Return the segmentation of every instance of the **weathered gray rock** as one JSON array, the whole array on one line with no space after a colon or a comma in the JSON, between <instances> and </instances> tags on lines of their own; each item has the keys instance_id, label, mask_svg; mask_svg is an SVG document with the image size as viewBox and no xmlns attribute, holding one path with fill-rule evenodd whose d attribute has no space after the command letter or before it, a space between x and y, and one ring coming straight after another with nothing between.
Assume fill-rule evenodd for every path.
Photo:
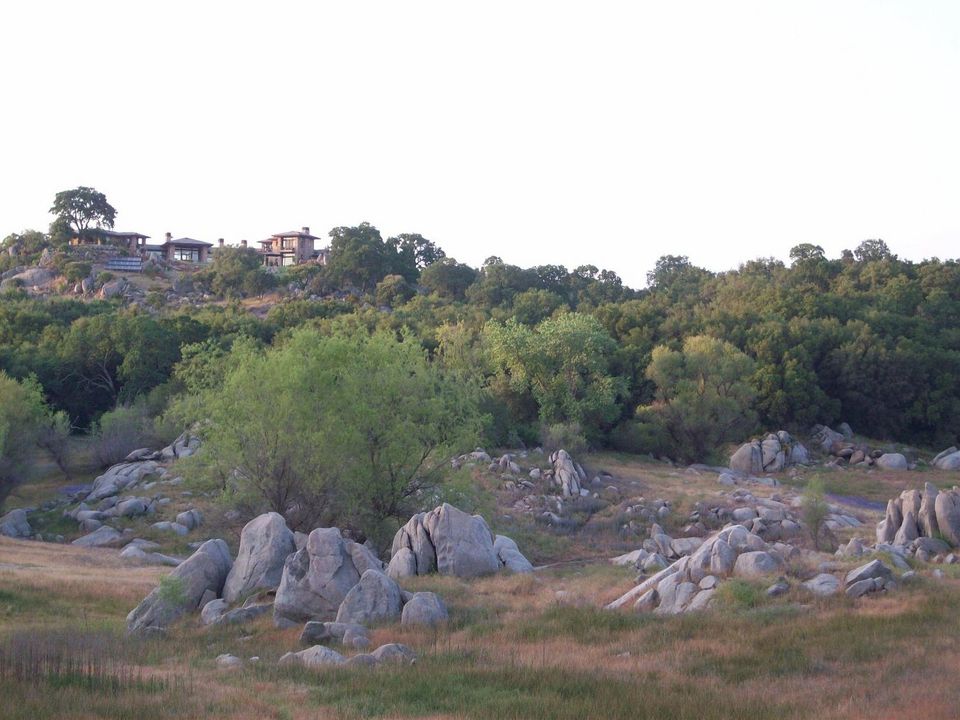
<instances>
[{"instance_id":1,"label":"weathered gray rock","mask_svg":"<svg viewBox=\"0 0 960 720\"><path fill-rule=\"evenodd\" d=\"M285 559L296 551L293 534L287 526L283 516L274 512L260 515L246 524L241 532L238 555L224 586L223 595L226 602L233 603L245 596L260 590L272 590L278 588L282 578Z\"/></svg>"},{"instance_id":2,"label":"weathered gray rock","mask_svg":"<svg viewBox=\"0 0 960 720\"><path fill-rule=\"evenodd\" d=\"M892 577L892 570L879 560L875 559L849 572L844 580L847 587L863 580L872 580L877 577L885 580Z\"/></svg>"},{"instance_id":3,"label":"weathered gray rock","mask_svg":"<svg viewBox=\"0 0 960 720\"><path fill-rule=\"evenodd\" d=\"M109 280L102 285L98 293L98 297L102 299L109 299L121 296L129 285L125 278L120 277Z\"/></svg>"},{"instance_id":4,"label":"weathered gray rock","mask_svg":"<svg viewBox=\"0 0 960 720\"><path fill-rule=\"evenodd\" d=\"M114 509L113 515L119 517L135 517L146 514L151 510L151 503L148 498L134 497L119 501Z\"/></svg>"},{"instance_id":5,"label":"weathered gray rock","mask_svg":"<svg viewBox=\"0 0 960 720\"><path fill-rule=\"evenodd\" d=\"M154 552L148 552L138 545L131 543L122 549L120 553L120 557L126 559L139 561L147 564L162 565L176 567L182 562L183 559Z\"/></svg>"},{"instance_id":6,"label":"weathered gray rock","mask_svg":"<svg viewBox=\"0 0 960 720\"><path fill-rule=\"evenodd\" d=\"M416 663L416 655L411 648L405 645L397 643L391 643L379 647L371 653L376 662L383 663L412 664Z\"/></svg>"},{"instance_id":7,"label":"weathered gray rock","mask_svg":"<svg viewBox=\"0 0 960 720\"><path fill-rule=\"evenodd\" d=\"M533 566L528 560L520 551L516 543L511 538L501 535L496 535L493 546L494 550L502 566L508 570L515 573L528 573L533 571Z\"/></svg>"},{"instance_id":8,"label":"weathered gray rock","mask_svg":"<svg viewBox=\"0 0 960 720\"><path fill-rule=\"evenodd\" d=\"M205 625L210 625L215 623L229 608L229 604L222 599L218 598L210 601L202 606L201 613L201 622Z\"/></svg>"},{"instance_id":9,"label":"weathered gray rock","mask_svg":"<svg viewBox=\"0 0 960 720\"><path fill-rule=\"evenodd\" d=\"M730 469L746 476L768 472L779 472L792 465L808 463L809 457L807 449L784 430L775 433L771 433L762 438L741 445L731 457L729 463Z\"/></svg>"},{"instance_id":10,"label":"weathered gray rock","mask_svg":"<svg viewBox=\"0 0 960 720\"><path fill-rule=\"evenodd\" d=\"M360 581L360 576L338 528L318 528L310 533L306 547L288 556L285 563L275 602L275 614L296 621L333 619L347 594Z\"/></svg>"},{"instance_id":11,"label":"weathered gray rock","mask_svg":"<svg viewBox=\"0 0 960 720\"><path fill-rule=\"evenodd\" d=\"M906 545L919 537L919 532L916 514L912 508L905 511L903 521L899 530L898 530L894 539L894 544L901 545Z\"/></svg>"},{"instance_id":12,"label":"weathered gray rock","mask_svg":"<svg viewBox=\"0 0 960 720\"><path fill-rule=\"evenodd\" d=\"M268 602L247 605L224 612L215 620L215 624L219 625L234 624L241 624L252 621L269 613L273 608L273 604Z\"/></svg>"},{"instance_id":13,"label":"weathered gray rock","mask_svg":"<svg viewBox=\"0 0 960 720\"><path fill-rule=\"evenodd\" d=\"M945 540L955 547L960 547L960 493L956 490L939 492L935 501L935 515L940 532Z\"/></svg>"},{"instance_id":14,"label":"weathered gray rock","mask_svg":"<svg viewBox=\"0 0 960 720\"><path fill-rule=\"evenodd\" d=\"M71 544L83 547L107 547L116 546L122 544L124 537L121 533L109 526L104 525L90 533L74 540Z\"/></svg>"},{"instance_id":15,"label":"weathered gray rock","mask_svg":"<svg viewBox=\"0 0 960 720\"><path fill-rule=\"evenodd\" d=\"M200 447L201 443L199 438L188 431L182 434L170 445L160 451L161 458L165 461L169 461L180 458L192 456Z\"/></svg>"},{"instance_id":16,"label":"weathered gray rock","mask_svg":"<svg viewBox=\"0 0 960 720\"><path fill-rule=\"evenodd\" d=\"M345 639L348 633L354 636L367 636L367 631L364 626L352 623L311 621L305 624L300 637L300 643L304 645L312 645L330 643L346 644Z\"/></svg>"},{"instance_id":17,"label":"weathered gray rock","mask_svg":"<svg viewBox=\"0 0 960 720\"><path fill-rule=\"evenodd\" d=\"M196 509L191 509L181 513L176 516L176 522L181 525L187 528L188 531L194 530L202 524L203 520L202 512Z\"/></svg>"},{"instance_id":18,"label":"weathered gray rock","mask_svg":"<svg viewBox=\"0 0 960 720\"><path fill-rule=\"evenodd\" d=\"M401 619L401 625L436 625L447 621L449 616L445 605L438 595L431 592L417 592L403 607Z\"/></svg>"},{"instance_id":19,"label":"weathered gray rock","mask_svg":"<svg viewBox=\"0 0 960 720\"><path fill-rule=\"evenodd\" d=\"M120 463L111 467L104 473L95 479L91 490L86 498L86 502L91 503L98 500L116 495L138 483L145 477L158 473L159 467L157 463L152 461L145 461L141 462L128 462Z\"/></svg>"},{"instance_id":20,"label":"weathered gray rock","mask_svg":"<svg viewBox=\"0 0 960 720\"><path fill-rule=\"evenodd\" d=\"M179 536L183 536L187 535L189 531L188 528L181 524L176 522L166 521L160 521L151 525L151 527L157 530L165 532L171 532Z\"/></svg>"},{"instance_id":21,"label":"weathered gray rock","mask_svg":"<svg viewBox=\"0 0 960 720\"><path fill-rule=\"evenodd\" d=\"M872 578L858 581L847 586L845 592L848 597L854 598L858 598L868 593L876 591L878 589L873 579Z\"/></svg>"},{"instance_id":22,"label":"weathered gray rock","mask_svg":"<svg viewBox=\"0 0 960 720\"><path fill-rule=\"evenodd\" d=\"M899 453L885 453L876 459L876 465L881 468L890 471L907 471L909 467L905 456Z\"/></svg>"},{"instance_id":23,"label":"weathered gray rock","mask_svg":"<svg viewBox=\"0 0 960 720\"><path fill-rule=\"evenodd\" d=\"M839 591L840 585L840 581L833 575L826 573L822 573L803 583L802 586L815 595L823 597L834 595Z\"/></svg>"},{"instance_id":24,"label":"weathered gray rock","mask_svg":"<svg viewBox=\"0 0 960 720\"><path fill-rule=\"evenodd\" d=\"M396 582L380 571L373 569L364 571L359 581L346 595L337 612L336 622L366 625L395 621L400 619L403 605L400 589Z\"/></svg>"},{"instance_id":25,"label":"weathered gray rock","mask_svg":"<svg viewBox=\"0 0 960 720\"><path fill-rule=\"evenodd\" d=\"M553 466L554 474L554 479L561 491L563 497L580 497L582 487L587 478L565 450L561 449L550 455L549 459Z\"/></svg>"},{"instance_id":26,"label":"weathered gray rock","mask_svg":"<svg viewBox=\"0 0 960 720\"><path fill-rule=\"evenodd\" d=\"M392 557L387 569L388 576L396 580L417 575L417 561L414 552L409 548L405 547L401 547Z\"/></svg>"},{"instance_id":27,"label":"weathered gray rock","mask_svg":"<svg viewBox=\"0 0 960 720\"><path fill-rule=\"evenodd\" d=\"M952 446L935 456L931 463L935 468L943 470L953 470L960 469L960 451L954 446Z\"/></svg>"},{"instance_id":28,"label":"weathered gray rock","mask_svg":"<svg viewBox=\"0 0 960 720\"><path fill-rule=\"evenodd\" d=\"M936 537L939 533L939 528L936 517L935 506L936 498L939 492L930 482L926 482L924 488L921 504L918 516L918 523L921 535L930 538Z\"/></svg>"},{"instance_id":29,"label":"weathered gray rock","mask_svg":"<svg viewBox=\"0 0 960 720\"><path fill-rule=\"evenodd\" d=\"M758 444L752 443L747 443L740 446L731 457L729 463L730 469L745 475L762 472L762 451Z\"/></svg>"},{"instance_id":30,"label":"weathered gray rock","mask_svg":"<svg viewBox=\"0 0 960 720\"><path fill-rule=\"evenodd\" d=\"M0 292L12 288L21 287L27 289L41 289L47 285L56 278L57 274L52 270L46 268L34 267L13 275L0 282Z\"/></svg>"},{"instance_id":31,"label":"weathered gray rock","mask_svg":"<svg viewBox=\"0 0 960 720\"><path fill-rule=\"evenodd\" d=\"M221 654L215 660L217 667L224 669L236 669L243 666L243 661L239 658L231 654Z\"/></svg>"},{"instance_id":32,"label":"weathered gray rock","mask_svg":"<svg viewBox=\"0 0 960 720\"><path fill-rule=\"evenodd\" d=\"M165 628L182 615L197 609L202 598L208 590L219 596L233 560L225 541L217 539L207 541L191 556L170 573L169 578L151 592L127 617L128 632L144 632Z\"/></svg>"},{"instance_id":33,"label":"weathered gray rock","mask_svg":"<svg viewBox=\"0 0 960 720\"><path fill-rule=\"evenodd\" d=\"M781 568L781 563L778 558L766 551L752 551L740 554L736 561L733 574L738 577L749 578L758 578L779 572Z\"/></svg>"},{"instance_id":34,"label":"weathered gray rock","mask_svg":"<svg viewBox=\"0 0 960 720\"><path fill-rule=\"evenodd\" d=\"M316 645L302 651L294 653L287 653L278 660L279 665L297 664L312 668L343 664L346 660L341 654L331 649L321 645Z\"/></svg>"},{"instance_id":35,"label":"weathered gray rock","mask_svg":"<svg viewBox=\"0 0 960 720\"><path fill-rule=\"evenodd\" d=\"M28 521L26 512L22 509L15 509L0 517L0 535L13 538L28 538L32 536L33 532L31 527Z\"/></svg>"},{"instance_id":36,"label":"weathered gray rock","mask_svg":"<svg viewBox=\"0 0 960 720\"><path fill-rule=\"evenodd\" d=\"M434 571L463 578L470 578L495 572L500 569L501 562L494 548L492 534L482 517L465 513L446 503L430 512L416 515L398 532L394 539L392 553L395 557L403 547L413 552L418 576ZM392 573L399 577L410 570L410 558L406 556L393 565Z\"/></svg>"}]
</instances>

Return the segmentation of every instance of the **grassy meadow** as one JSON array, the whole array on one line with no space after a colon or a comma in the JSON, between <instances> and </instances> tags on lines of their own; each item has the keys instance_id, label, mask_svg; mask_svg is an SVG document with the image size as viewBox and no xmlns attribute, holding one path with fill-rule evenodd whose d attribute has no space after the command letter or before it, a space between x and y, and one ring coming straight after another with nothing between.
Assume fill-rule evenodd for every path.
<instances>
[{"instance_id":1,"label":"grassy meadow","mask_svg":"<svg viewBox=\"0 0 960 720\"><path fill-rule=\"evenodd\" d=\"M316 670L276 666L279 656L298 647L299 629L277 630L268 616L243 626L203 628L196 616L184 619L164 638L136 639L125 636L125 616L168 570L121 561L116 550L88 550L65 545L0 539L0 695L4 720L227 717L302 720L317 718L616 718L699 719L957 717L960 699L960 570L944 565L945 578L934 578L930 567L918 566L918 577L894 592L851 600L841 596L817 601L797 587L773 600L762 592L769 582L728 581L722 587L719 603L709 611L670 618L599 609L633 586L634 571L610 565L604 558L640 544L610 532L603 509L573 535L561 535L512 513L510 494L491 485L485 490L496 509L495 528L510 528L542 568L532 575L502 575L468 582L446 577L417 578L404 583L407 590L436 590L451 609L448 625L434 629L387 626L372 630L372 643L401 642L415 648L420 660L413 666ZM698 500L717 497L715 477L616 455L590 456L588 465L609 470L621 495L671 499L678 518ZM929 471L895 474L847 471L828 475L830 493L868 498L887 497L928 480L946 486L951 477ZM213 506L205 535L223 534L236 549L237 528L219 527ZM214 658L226 652L247 660L241 669L218 669ZM865 562L820 556L839 572ZM867 524L858 534L869 538L877 514L858 510ZM750 488L765 496L792 488ZM803 477L789 480L801 488Z\"/></svg>"}]
</instances>

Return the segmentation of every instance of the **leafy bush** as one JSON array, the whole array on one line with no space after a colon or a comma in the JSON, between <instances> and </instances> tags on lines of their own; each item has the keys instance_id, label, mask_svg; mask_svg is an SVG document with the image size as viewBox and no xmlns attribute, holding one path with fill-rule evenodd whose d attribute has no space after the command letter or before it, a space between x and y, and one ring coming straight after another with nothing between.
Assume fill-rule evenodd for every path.
<instances>
[{"instance_id":1,"label":"leafy bush","mask_svg":"<svg viewBox=\"0 0 960 720\"><path fill-rule=\"evenodd\" d=\"M94 427L92 434L94 439L93 446L94 455L100 466L107 467L120 462L133 450L145 447L157 447L161 441L156 430L153 418L142 403L137 405L120 406L103 414Z\"/></svg>"},{"instance_id":2,"label":"leafy bush","mask_svg":"<svg viewBox=\"0 0 960 720\"><path fill-rule=\"evenodd\" d=\"M20 478L23 467L38 439L40 430L47 416L48 411L39 385L31 379L19 382L0 371L0 508Z\"/></svg>"},{"instance_id":3,"label":"leafy bush","mask_svg":"<svg viewBox=\"0 0 960 720\"><path fill-rule=\"evenodd\" d=\"M545 452L550 453L563 448L574 456L587 450L587 442L579 423L571 423L559 423L542 426L540 435L541 443Z\"/></svg>"}]
</instances>

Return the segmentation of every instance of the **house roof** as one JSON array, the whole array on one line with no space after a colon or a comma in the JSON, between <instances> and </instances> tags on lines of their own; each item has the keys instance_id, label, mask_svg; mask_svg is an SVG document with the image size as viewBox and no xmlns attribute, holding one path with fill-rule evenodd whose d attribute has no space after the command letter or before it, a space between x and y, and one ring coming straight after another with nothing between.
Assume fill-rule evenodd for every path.
<instances>
[{"instance_id":1,"label":"house roof","mask_svg":"<svg viewBox=\"0 0 960 720\"><path fill-rule=\"evenodd\" d=\"M151 237L137 232L129 231L117 231L101 228L96 228L90 231L107 237L126 238L148 238Z\"/></svg>"},{"instance_id":2,"label":"house roof","mask_svg":"<svg viewBox=\"0 0 960 720\"><path fill-rule=\"evenodd\" d=\"M311 234L300 231L295 230L293 231L289 231L278 233L276 233L271 237L278 238L303 237L309 239L319 239L319 237Z\"/></svg>"},{"instance_id":3,"label":"house roof","mask_svg":"<svg viewBox=\"0 0 960 720\"><path fill-rule=\"evenodd\" d=\"M162 251L165 245L161 244L145 244L141 247L147 251Z\"/></svg>"},{"instance_id":4,"label":"house roof","mask_svg":"<svg viewBox=\"0 0 960 720\"><path fill-rule=\"evenodd\" d=\"M168 240L165 245L200 247L213 247L214 244L189 238L180 238L176 239Z\"/></svg>"}]
</instances>

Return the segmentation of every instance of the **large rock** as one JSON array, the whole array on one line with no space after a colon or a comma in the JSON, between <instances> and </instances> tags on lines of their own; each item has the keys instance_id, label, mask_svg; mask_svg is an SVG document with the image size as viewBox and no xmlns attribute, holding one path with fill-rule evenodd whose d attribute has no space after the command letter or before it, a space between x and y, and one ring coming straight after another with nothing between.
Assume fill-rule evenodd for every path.
<instances>
[{"instance_id":1,"label":"large rock","mask_svg":"<svg viewBox=\"0 0 960 720\"><path fill-rule=\"evenodd\" d=\"M400 547L391 559L387 569L388 576L396 580L417 575L417 565L416 556L410 548L404 547Z\"/></svg>"},{"instance_id":2,"label":"large rock","mask_svg":"<svg viewBox=\"0 0 960 720\"><path fill-rule=\"evenodd\" d=\"M112 527L104 525L90 533L74 540L71 544L83 547L107 547L116 546L122 543L124 536Z\"/></svg>"},{"instance_id":3,"label":"large rock","mask_svg":"<svg viewBox=\"0 0 960 720\"><path fill-rule=\"evenodd\" d=\"M876 459L876 465L883 469L891 471L901 471L908 470L909 467L905 456L899 453L885 453Z\"/></svg>"},{"instance_id":4,"label":"large rock","mask_svg":"<svg viewBox=\"0 0 960 720\"><path fill-rule=\"evenodd\" d=\"M731 457L729 463L730 469L735 471L744 475L749 475L762 472L762 452L758 443L746 443L738 448Z\"/></svg>"},{"instance_id":5,"label":"large rock","mask_svg":"<svg viewBox=\"0 0 960 720\"><path fill-rule=\"evenodd\" d=\"M400 619L403 605L401 590L397 583L382 572L370 568L363 573L358 583L349 591L338 609L336 622L366 625L395 621Z\"/></svg>"},{"instance_id":6,"label":"large rock","mask_svg":"<svg viewBox=\"0 0 960 720\"><path fill-rule=\"evenodd\" d=\"M121 296L127 288L128 283L125 278L120 277L109 280L102 285L98 293L98 297L105 299L109 299Z\"/></svg>"},{"instance_id":7,"label":"large rock","mask_svg":"<svg viewBox=\"0 0 960 720\"><path fill-rule=\"evenodd\" d=\"M935 468L943 470L953 470L960 469L960 452L954 445L934 457L931 463Z\"/></svg>"},{"instance_id":8,"label":"large rock","mask_svg":"<svg viewBox=\"0 0 960 720\"><path fill-rule=\"evenodd\" d=\"M195 508L177 514L175 522L185 527L190 531L195 529L201 525L203 521L203 516L201 512Z\"/></svg>"},{"instance_id":9,"label":"large rock","mask_svg":"<svg viewBox=\"0 0 960 720\"><path fill-rule=\"evenodd\" d=\"M0 291L20 287L28 289L36 289L43 288L56 278L57 274L52 270L44 268L34 267L23 271L5 279L0 284Z\"/></svg>"},{"instance_id":10,"label":"large rock","mask_svg":"<svg viewBox=\"0 0 960 720\"><path fill-rule=\"evenodd\" d=\"M29 538L32 534L32 530L27 518L26 512L22 509L15 509L0 518L0 535L13 538Z\"/></svg>"},{"instance_id":11,"label":"large rock","mask_svg":"<svg viewBox=\"0 0 960 720\"><path fill-rule=\"evenodd\" d=\"M317 645L296 653L287 653L280 658L278 662L280 665L297 664L312 668L343 664L346 660L341 654L322 645Z\"/></svg>"},{"instance_id":12,"label":"large rock","mask_svg":"<svg viewBox=\"0 0 960 720\"><path fill-rule=\"evenodd\" d=\"M833 575L826 573L822 573L803 583L802 586L815 595L823 597L834 595L839 591L840 585L840 581Z\"/></svg>"},{"instance_id":13,"label":"large rock","mask_svg":"<svg viewBox=\"0 0 960 720\"><path fill-rule=\"evenodd\" d=\"M437 568L439 573L467 579L497 572L500 567L500 562L493 546L493 536L483 518L478 515L470 515L444 502L441 507L428 514L424 523L437 554Z\"/></svg>"},{"instance_id":14,"label":"large rock","mask_svg":"<svg viewBox=\"0 0 960 720\"><path fill-rule=\"evenodd\" d=\"M500 569L501 561L494 547L492 534L482 517L465 513L446 503L428 513L421 513L415 516L397 532L392 545L392 554L395 559L399 555L404 556L389 566L388 573L395 577L402 577L409 573L415 562L417 575L424 575L434 571L463 578L469 578L494 573ZM412 561L409 554L400 552L405 548L413 554Z\"/></svg>"},{"instance_id":15,"label":"large rock","mask_svg":"<svg viewBox=\"0 0 960 720\"><path fill-rule=\"evenodd\" d=\"M305 547L288 556L285 562L275 601L275 613L280 617L299 622L310 620L333 620L346 595L360 581L360 574L355 566L347 545L338 528L318 528L310 533Z\"/></svg>"},{"instance_id":16,"label":"large rock","mask_svg":"<svg viewBox=\"0 0 960 720\"><path fill-rule=\"evenodd\" d=\"M440 597L431 592L417 592L402 608L401 625L434 625L448 621L448 611Z\"/></svg>"},{"instance_id":17,"label":"large rock","mask_svg":"<svg viewBox=\"0 0 960 720\"><path fill-rule=\"evenodd\" d=\"M781 568L781 563L774 555L765 551L753 551L739 554L734 567L734 576L746 578L756 578L777 573Z\"/></svg>"},{"instance_id":18,"label":"large rock","mask_svg":"<svg viewBox=\"0 0 960 720\"><path fill-rule=\"evenodd\" d=\"M561 491L563 497L580 497L581 489L586 477L581 468L576 465L568 453L562 448L549 456L554 472L554 479Z\"/></svg>"},{"instance_id":19,"label":"large rock","mask_svg":"<svg viewBox=\"0 0 960 720\"><path fill-rule=\"evenodd\" d=\"M116 495L133 486L147 476L157 473L159 469L158 463L151 461L143 461L141 462L128 462L120 463L111 467L104 473L95 479L92 489L86 498L87 503Z\"/></svg>"},{"instance_id":20,"label":"large rock","mask_svg":"<svg viewBox=\"0 0 960 720\"><path fill-rule=\"evenodd\" d=\"M216 539L205 542L197 551L181 564L127 616L127 627L129 632L144 632L165 628L182 615L199 608L201 600L208 591L218 597L232 565L232 560L229 549L223 540Z\"/></svg>"},{"instance_id":21,"label":"large rock","mask_svg":"<svg viewBox=\"0 0 960 720\"><path fill-rule=\"evenodd\" d=\"M533 571L533 566L528 560L520 551L516 543L511 538L501 535L496 535L494 542L494 549L501 564L508 570L515 573L528 573Z\"/></svg>"},{"instance_id":22,"label":"large rock","mask_svg":"<svg viewBox=\"0 0 960 720\"><path fill-rule=\"evenodd\" d=\"M367 632L365 627L359 624L335 622L310 621L305 624L300 637L300 643L304 645L313 645L334 642L340 644L344 644L348 633L357 636L366 636Z\"/></svg>"},{"instance_id":23,"label":"large rock","mask_svg":"<svg viewBox=\"0 0 960 720\"><path fill-rule=\"evenodd\" d=\"M936 517L935 506L936 498L939 493L938 489L930 483L926 482L924 488L921 504L918 516L918 523L922 536L933 538L939 534L939 528Z\"/></svg>"},{"instance_id":24,"label":"large rock","mask_svg":"<svg viewBox=\"0 0 960 720\"><path fill-rule=\"evenodd\" d=\"M845 581L845 585L850 586L858 582L865 580L871 580L878 578L885 580L892 577L892 570L879 560L874 560L851 571L846 576Z\"/></svg>"},{"instance_id":25,"label":"large rock","mask_svg":"<svg viewBox=\"0 0 960 720\"><path fill-rule=\"evenodd\" d=\"M937 496L935 502L935 511L937 523L941 534L945 540L955 547L960 547L960 492L955 490L940 492Z\"/></svg>"},{"instance_id":26,"label":"large rock","mask_svg":"<svg viewBox=\"0 0 960 720\"><path fill-rule=\"evenodd\" d=\"M260 590L273 590L279 587L283 575L284 563L287 557L296 551L293 534L287 526L283 516L275 512L269 512L255 518L246 524L241 532L238 555L224 586L223 597L229 603L234 603L242 597Z\"/></svg>"},{"instance_id":27,"label":"large rock","mask_svg":"<svg viewBox=\"0 0 960 720\"><path fill-rule=\"evenodd\" d=\"M200 439L189 432L184 432L170 445L162 449L160 453L163 460L168 461L193 455L200 447L201 443Z\"/></svg>"}]
</instances>

